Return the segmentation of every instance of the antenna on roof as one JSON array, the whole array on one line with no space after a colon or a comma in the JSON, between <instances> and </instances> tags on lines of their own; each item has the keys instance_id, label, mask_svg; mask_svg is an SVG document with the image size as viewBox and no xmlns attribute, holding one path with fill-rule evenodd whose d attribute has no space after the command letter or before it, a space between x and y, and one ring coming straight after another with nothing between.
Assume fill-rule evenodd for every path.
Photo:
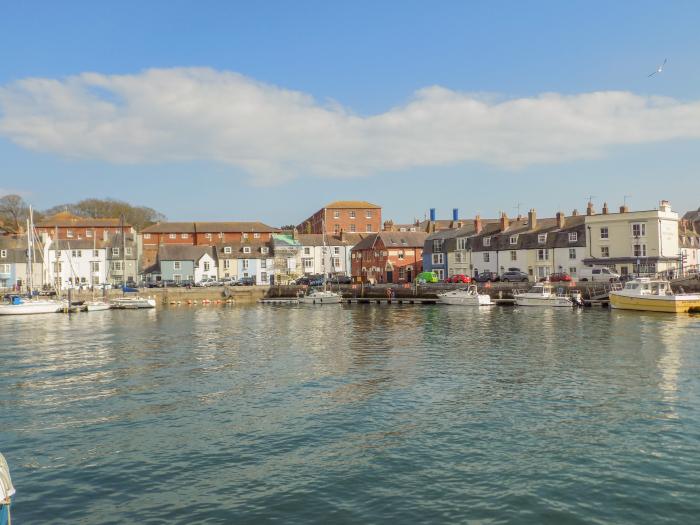
<instances>
[{"instance_id":1,"label":"antenna on roof","mask_svg":"<svg viewBox=\"0 0 700 525\"><path fill-rule=\"evenodd\" d=\"M594 198L596 198L598 197L594 195L590 195L588 199L588 202L592 202Z\"/></svg>"},{"instance_id":2,"label":"antenna on roof","mask_svg":"<svg viewBox=\"0 0 700 525\"><path fill-rule=\"evenodd\" d=\"M515 207L516 213L516 217L519 216L520 216L520 210L522 203L518 201Z\"/></svg>"},{"instance_id":3,"label":"antenna on roof","mask_svg":"<svg viewBox=\"0 0 700 525\"><path fill-rule=\"evenodd\" d=\"M627 199L633 197L630 195L623 195L623 205L626 206L627 204Z\"/></svg>"}]
</instances>

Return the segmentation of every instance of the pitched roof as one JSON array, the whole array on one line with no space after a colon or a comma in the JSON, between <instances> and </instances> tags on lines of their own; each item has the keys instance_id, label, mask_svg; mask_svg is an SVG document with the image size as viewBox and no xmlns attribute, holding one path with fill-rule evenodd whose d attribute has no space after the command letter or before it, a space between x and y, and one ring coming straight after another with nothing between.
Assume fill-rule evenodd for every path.
<instances>
[{"instance_id":1,"label":"pitched roof","mask_svg":"<svg viewBox=\"0 0 700 525\"><path fill-rule=\"evenodd\" d=\"M353 250L371 249L378 240L387 248L397 247L418 248L423 248L424 242L427 235L425 232L380 232L368 236L354 246Z\"/></svg>"},{"instance_id":2,"label":"pitched roof","mask_svg":"<svg viewBox=\"0 0 700 525\"><path fill-rule=\"evenodd\" d=\"M246 222L225 221L223 222L160 222L147 227L142 230L143 233L220 233L235 233L239 232L256 233L268 233L281 231L276 228L267 225L258 221Z\"/></svg>"},{"instance_id":3,"label":"pitched roof","mask_svg":"<svg viewBox=\"0 0 700 525\"><path fill-rule=\"evenodd\" d=\"M141 233L194 233L195 231L193 222L158 222L143 229Z\"/></svg>"},{"instance_id":4,"label":"pitched roof","mask_svg":"<svg viewBox=\"0 0 700 525\"><path fill-rule=\"evenodd\" d=\"M376 205L365 201L335 201L330 203L325 206L326 209L355 209L353 208L362 209L381 209L381 206Z\"/></svg>"},{"instance_id":5,"label":"pitched roof","mask_svg":"<svg viewBox=\"0 0 700 525\"><path fill-rule=\"evenodd\" d=\"M270 256L269 244L265 242L254 243L246 242L240 242L236 243L221 243L216 246L216 252L218 257L224 259L251 259L259 257L262 255ZM262 254L262 248L268 248L267 254ZM244 247L250 248L250 252L246 253L244 251ZM231 249L230 253L226 253L225 248L229 248Z\"/></svg>"},{"instance_id":6,"label":"pitched roof","mask_svg":"<svg viewBox=\"0 0 700 525\"><path fill-rule=\"evenodd\" d=\"M158 252L158 261L185 260L199 261L206 253L214 258L214 248L207 246L172 245L160 245Z\"/></svg>"},{"instance_id":7,"label":"pitched roof","mask_svg":"<svg viewBox=\"0 0 700 525\"><path fill-rule=\"evenodd\" d=\"M325 237L325 243L329 246L353 246L362 239L362 234L353 233L355 234L327 235ZM306 246L322 246L324 243L324 234L298 234L296 238L301 245Z\"/></svg>"}]
</instances>

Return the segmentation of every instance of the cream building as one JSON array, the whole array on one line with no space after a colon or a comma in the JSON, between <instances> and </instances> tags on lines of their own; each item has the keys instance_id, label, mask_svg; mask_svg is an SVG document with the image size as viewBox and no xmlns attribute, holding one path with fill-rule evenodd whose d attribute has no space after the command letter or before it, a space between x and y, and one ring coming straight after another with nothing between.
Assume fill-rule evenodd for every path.
<instances>
[{"instance_id":1,"label":"cream building","mask_svg":"<svg viewBox=\"0 0 700 525\"><path fill-rule=\"evenodd\" d=\"M658 209L652 210L630 212L627 207L622 206L619 213L609 213L605 204L602 214L594 214L590 202L585 220L588 253L584 260L584 264L606 266L614 269L622 275L642 273L652 273L668 271L677 271L679 266L679 232L678 228L679 218L678 214L672 211L669 202L663 200Z\"/></svg>"}]
</instances>

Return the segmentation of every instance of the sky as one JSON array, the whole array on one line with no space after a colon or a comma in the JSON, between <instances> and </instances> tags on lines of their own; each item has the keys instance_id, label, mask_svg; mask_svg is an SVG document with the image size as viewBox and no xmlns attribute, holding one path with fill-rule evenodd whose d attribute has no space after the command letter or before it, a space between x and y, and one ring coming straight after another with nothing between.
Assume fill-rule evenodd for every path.
<instances>
[{"instance_id":1,"label":"sky","mask_svg":"<svg viewBox=\"0 0 700 525\"><path fill-rule=\"evenodd\" d=\"M0 22L0 193L19 193L38 210L90 197L119 199L155 208L172 220L260 220L272 225L295 224L333 200L366 200L383 206L383 217L407 223L436 207L439 217L449 218L454 207L465 218L537 209L539 217L584 208L590 197L599 210L606 201L614 209L625 201L634 209L652 209L664 198L679 212L700 207L700 35L700 2L520 2L210 1L6 2ZM661 73L648 77L665 58L669 60Z\"/></svg>"}]
</instances>

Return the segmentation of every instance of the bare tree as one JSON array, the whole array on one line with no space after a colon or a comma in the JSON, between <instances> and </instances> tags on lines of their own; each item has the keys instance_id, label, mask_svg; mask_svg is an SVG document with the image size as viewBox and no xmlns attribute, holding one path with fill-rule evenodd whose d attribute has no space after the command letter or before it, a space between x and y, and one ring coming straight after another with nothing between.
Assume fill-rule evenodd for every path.
<instances>
[{"instance_id":1,"label":"bare tree","mask_svg":"<svg viewBox=\"0 0 700 525\"><path fill-rule=\"evenodd\" d=\"M29 207L20 195L10 194L0 197L0 220L5 227L17 233L23 230L24 223L28 217L29 211Z\"/></svg>"}]
</instances>

